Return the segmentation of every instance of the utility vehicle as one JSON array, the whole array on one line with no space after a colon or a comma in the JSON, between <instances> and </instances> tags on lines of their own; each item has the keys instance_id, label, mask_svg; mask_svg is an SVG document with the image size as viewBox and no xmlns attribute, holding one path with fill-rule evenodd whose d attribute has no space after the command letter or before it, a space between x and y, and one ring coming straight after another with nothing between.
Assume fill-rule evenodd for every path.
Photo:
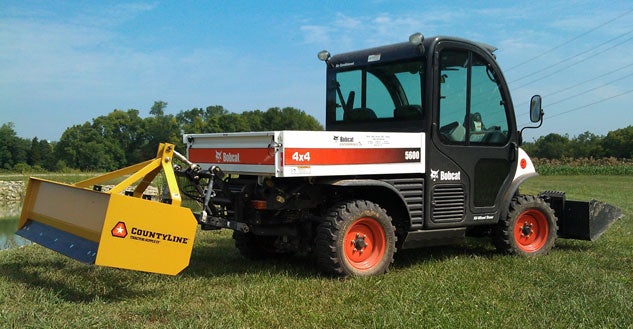
<instances>
[{"instance_id":1,"label":"utility vehicle","mask_svg":"<svg viewBox=\"0 0 633 329\"><path fill-rule=\"evenodd\" d=\"M99 177L69 185L31 178L18 233L47 247L88 263L160 273L175 274L187 267L198 223L202 229L232 229L236 247L244 257L256 259L284 254L304 254L312 257L324 272L340 276L381 274L388 270L397 250L456 243L469 235L490 235L499 251L529 257L548 253L558 238L594 240L621 214L618 209L599 202L568 201L564 192L546 191L536 196L520 194L519 188L526 179L537 175L535 167L521 146L521 137L507 83L495 59L493 46L458 38L441 36L426 38L417 32L405 42L331 56L326 50L317 55L326 65L326 131L278 131L202 134L185 134L186 157L175 151L173 145L161 144L155 159ZM167 193L158 200L145 200L142 192L162 169L167 179ZM534 124L542 122L541 96L531 98L529 116ZM195 214L180 205L183 194L201 203L203 209ZM128 177L109 192L96 191L102 182L119 176Z\"/></svg>"}]
</instances>

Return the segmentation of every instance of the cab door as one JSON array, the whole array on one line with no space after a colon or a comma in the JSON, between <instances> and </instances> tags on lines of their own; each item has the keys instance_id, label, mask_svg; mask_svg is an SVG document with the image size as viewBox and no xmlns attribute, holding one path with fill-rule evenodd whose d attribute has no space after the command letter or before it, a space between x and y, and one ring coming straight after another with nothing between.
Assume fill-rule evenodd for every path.
<instances>
[{"instance_id":1,"label":"cab door","mask_svg":"<svg viewBox=\"0 0 633 329\"><path fill-rule=\"evenodd\" d=\"M427 174L428 218L427 227L443 227L487 224L498 222L503 193L510 186L517 163L517 133L511 100L504 79L489 51L471 45L454 41L437 44L433 59L435 68L432 79L434 99L432 126L428 141Z\"/></svg>"}]
</instances>

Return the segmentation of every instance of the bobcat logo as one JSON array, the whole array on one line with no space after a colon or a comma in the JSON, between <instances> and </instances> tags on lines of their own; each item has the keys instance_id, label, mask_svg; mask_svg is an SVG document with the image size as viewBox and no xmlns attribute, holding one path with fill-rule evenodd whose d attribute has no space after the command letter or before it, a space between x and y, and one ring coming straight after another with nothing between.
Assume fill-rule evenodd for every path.
<instances>
[{"instance_id":1,"label":"bobcat logo","mask_svg":"<svg viewBox=\"0 0 633 329\"><path fill-rule=\"evenodd\" d=\"M435 180L439 179L439 170L432 170L431 168L431 172L430 177L433 181L437 181Z\"/></svg>"},{"instance_id":2,"label":"bobcat logo","mask_svg":"<svg viewBox=\"0 0 633 329\"><path fill-rule=\"evenodd\" d=\"M220 162L222 159L222 151L217 151L216 149L215 153L215 157L216 161Z\"/></svg>"}]
</instances>

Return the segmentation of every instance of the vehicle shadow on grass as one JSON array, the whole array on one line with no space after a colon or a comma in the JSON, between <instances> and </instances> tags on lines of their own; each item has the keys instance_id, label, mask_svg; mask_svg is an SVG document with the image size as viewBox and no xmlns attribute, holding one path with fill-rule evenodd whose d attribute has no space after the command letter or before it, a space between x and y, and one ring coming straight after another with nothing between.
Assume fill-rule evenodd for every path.
<instances>
[{"instance_id":1,"label":"vehicle shadow on grass","mask_svg":"<svg viewBox=\"0 0 633 329\"><path fill-rule=\"evenodd\" d=\"M249 274L283 275L294 278L303 279L314 278L323 276L315 265L314 261L310 256L296 255L278 255L256 260L249 259L241 256L230 240L230 245L223 243L219 245L207 245L194 247L188 268L183 271L180 275L188 277L218 277Z\"/></svg>"},{"instance_id":2,"label":"vehicle shadow on grass","mask_svg":"<svg viewBox=\"0 0 633 329\"><path fill-rule=\"evenodd\" d=\"M335 278L321 272L313 256L308 255L294 256L282 255L260 260L253 260L242 257L234 246L231 239L220 239L208 244L194 246L189 267L179 275L194 277L216 277L247 274L259 274L284 275L289 277L310 279L319 278ZM405 269L424 262L461 257L476 257L486 259L490 259L499 254L492 246L490 239L482 238L469 238L464 242L447 246L420 248L416 249L400 250L396 253L394 262L391 267L399 269Z\"/></svg>"},{"instance_id":3,"label":"vehicle shadow on grass","mask_svg":"<svg viewBox=\"0 0 633 329\"><path fill-rule=\"evenodd\" d=\"M26 256L2 261L0 265L0 275L4 280L28 286L30 289L43 291L65 301L83 303L99 300L108 302L125 300L141 296L147 297L158 293L152 289L141 285L129 284L138 279L143 273L87 265L68 259L30 259Z\"/></svg>"},{"instance_id":4,"label":"vehicle shadow on grass","mask_svg":"<svg viewBox=\"0 0 633 329\"><path fill-rule=\"evenodd\" d=\"M439 261L461 257L476 257L480 259L490 259L501 254L493 246L490 238L468 238L460 243L443 246L424 247L420 248L399 250L395 256L393 267L399 269L405 269L415 265L433 261Z\"/></svg>"}]
</instances>

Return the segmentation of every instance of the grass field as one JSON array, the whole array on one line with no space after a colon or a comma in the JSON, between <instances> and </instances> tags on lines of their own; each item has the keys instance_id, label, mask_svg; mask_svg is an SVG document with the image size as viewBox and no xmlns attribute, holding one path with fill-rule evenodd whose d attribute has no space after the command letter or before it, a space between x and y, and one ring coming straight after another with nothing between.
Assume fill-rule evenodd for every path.
<instances>
[{"instance_id":1,"label":"grass field","mask_svg":"<svg viewBox=\"0 0 633 329\"><path fill-rule=\"evenodd\" d=\"M498 254L486 239L470 239L456 246L405 251L398 254L390 272L381 276L365 278L334 279L320 275L309 260L296 258L256 262L244 260L237 254L228 231L199 232L189 268L178 276L172 277L84 265L36 245L0 252L0 328L84 327L253 328L408 328L467 328L474 327L497 328L633 328L633 206L630 201L633 190L633 176L543 176L528 181L522 192L533 193L543 190L565 190L570 199L588 200L594 198L622 207L625 218L615 223L597 242L586 242L559 240L555 249L547 256L529 259Z\"/></svg>"}]
</instances>

